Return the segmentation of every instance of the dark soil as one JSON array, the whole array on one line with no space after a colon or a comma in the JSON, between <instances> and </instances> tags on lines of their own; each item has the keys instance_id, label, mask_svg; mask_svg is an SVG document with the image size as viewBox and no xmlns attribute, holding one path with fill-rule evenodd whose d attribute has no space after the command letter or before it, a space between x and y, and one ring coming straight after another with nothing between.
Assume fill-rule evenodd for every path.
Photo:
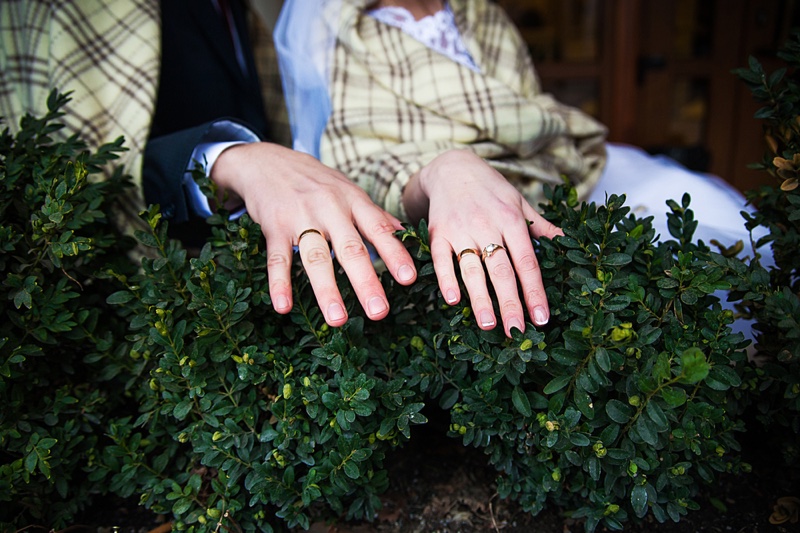
<instances>
[{"instance_id":1,"label":"dark soil","mask_svg":"<svg viewBox=\"0 0 800 533\"><path fill-rule=\"evenodd\" d=\"M387 459L392 488L382 497L383 507L374 523L314 523L311 533L475 533L482 532L527 533L576 533L584 531L583 523L569 518L558 509L550 508L536 516L524 512L513 502L498 500L495 491L495 470L490 467L480 450L464 447L457 441L444 436L444 428L434 422L414 428L411 442ZM714 486L703 486L697 500L702 509L691 512L678 523L669 522L660 524L651 519L639 524L627 523L624 531L632 533L676 533L697 532L720 533L800 533L800 523L770 524L770 518L779 497L800 497L797 469L780 468L779 455L758 442L745 442L743 455L754 467L752 473L740 476L722 475ZM83 523L93 524L90 529L99 533L111 532L115 525L120 533L147 533L163 525L167 518L152 515L134 502L105 502L91 511Z\"/></svg>"}]
</instances>

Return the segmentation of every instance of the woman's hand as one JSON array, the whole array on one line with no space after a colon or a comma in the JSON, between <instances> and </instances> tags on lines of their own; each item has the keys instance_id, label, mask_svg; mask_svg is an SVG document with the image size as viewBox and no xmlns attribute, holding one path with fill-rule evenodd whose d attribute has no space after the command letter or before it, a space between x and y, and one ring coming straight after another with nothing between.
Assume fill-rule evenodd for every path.
<instances>
[{"instance_id":1,"label":"woman's hand","mask_svg":"<svg viewBox=\"0 0 800 533\"><path fill-rule=\"evenodd\" d=\"M330 242L338 262L344 269L367 316L374 321L383 318L389 313L389 304L363 239L372 244L395 279L405 286L416 280L416 271L412 259L402 243L393 234L402 227L398 220L373 203L366 193L340 173L324 165L311 156L272 143L252 143L232 146L221 154L212 168L211 179L220 187L242 199L251 218L260 224L266 240L268 274L271 300L276 311L285 315L291 310L293 303L291 280L292 247L297 245L316 297L327 323L332 326L342 326L349 317L335 281Z\"/></svg>"},{"instance_id":2,"label":"woman's hand","mask_svg":"<svg viewBox=\"0 0 800 533\"><path fill-rule=\"evenodd\" d=\"M486 330L495 328L496 320L486 281L486 271L496 293L505 332L510 337L512 327L524 331L526 309L534 324L543 325L549 321L549 309L538 263L531 241L531 236L552 238L562 234L561 230L544 219L504 177L471 151L457 150L440 155L413 177L405 188L403 199L407 212L412 219L426 218L428 222L432 259L442 293L449 304L457 304L461 296L454 268L453 255L457 256L459 267L479 326ZM523 295L525 310L519 298L519 287Z\"/></svg>"}]
</instances>

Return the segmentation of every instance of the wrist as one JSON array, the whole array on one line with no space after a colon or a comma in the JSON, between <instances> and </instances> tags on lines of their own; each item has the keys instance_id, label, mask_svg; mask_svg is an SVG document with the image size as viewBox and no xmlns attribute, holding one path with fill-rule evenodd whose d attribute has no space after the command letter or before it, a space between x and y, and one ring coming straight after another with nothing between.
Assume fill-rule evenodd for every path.
<instances>
[{"instance_id":1,"label":"wrist","mask_svg":"<svg viewBox=\"0 0 800 533\"><path fill-rule=\"evenodd\" d=\"M249 144L237 144L227 148L220 153L210 170L209 177L217 186L217 201L223 204L225 208L230 210L240 207L243 203L243 195L239 178L242 174L245 163L245 153Z\"/></svg>"},{"instance_id":2,"label":"wrist","mask_svg":"<svg viewBox=\"0 0 800 533\"><path fill-rule=\"evenodd\" d=\"M419 172L419 187L423 194L429 199L438 194L440 188L446 193L451 190L455 183L462 184L466 183L474 173L475 169L485 162L469 150L453 149L440 154L435 158Z\"/></svg>"}]
</instances>

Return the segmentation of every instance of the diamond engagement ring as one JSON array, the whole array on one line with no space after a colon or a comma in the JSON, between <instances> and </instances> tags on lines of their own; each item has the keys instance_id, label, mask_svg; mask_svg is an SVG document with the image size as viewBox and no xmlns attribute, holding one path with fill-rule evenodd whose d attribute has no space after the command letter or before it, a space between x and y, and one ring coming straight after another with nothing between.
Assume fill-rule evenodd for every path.
<instances>
[{"instance_id":1,"label":"diamond engagement ring","mask_svg":"<svg viewBox=\"0 0 800 533\"><path fill-rule=\"evenodd\" d=\"M502 245L491 243L484 248L482 252L481 257L484 261L495 253L500 250L506 250Z\"/></svg>"}]
</instances>

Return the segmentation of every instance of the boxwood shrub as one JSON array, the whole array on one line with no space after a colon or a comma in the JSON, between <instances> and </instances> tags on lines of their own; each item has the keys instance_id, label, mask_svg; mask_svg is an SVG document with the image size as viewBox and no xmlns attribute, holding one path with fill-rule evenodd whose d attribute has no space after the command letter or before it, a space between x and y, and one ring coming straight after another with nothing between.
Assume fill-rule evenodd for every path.
<instances>
[{"instance_id":1,"label":"boxwood shrub","mask_svg":"<svg viewBox=\"0 0 800 533\"><path fill-rule=\"evenodd\" d=\"M610 196L604 205L578 205L568 184L549 191L543 214L564 229L565 236L536 243L552 314L549 324L506 336L478 329L467 302L449 307L439 293L430 258L426 225L408 227L398 235L418 261L419 279L410 289L381 278L393 308L389 317L376 323L364 318L343 274L337 274L352 319L341 329L326 326L298 262L294 268L295 308L286 316L271 311L261 229L246 216L231 222L223 211L211 218L212 236L197 255L171 240L156 206L141 214L149 230L136 232L139 255L106 216L125 195L127 181L117 173L108 182L86 179L122 149L120 140L90 155L75 137L55 142L63 96L54 93L47 117L26 117L18 134L2 133L1 263L3 268L0 338L0 443L0 492L3 526L66 525L92 495L109 491L172 517L175 529L265 531L307 526L317 518L372 520L389 483L386 465L394 449L409 441L432 408L450 416L448 435L463 445L479 448L497 471L497 491L533 514L556 504L593 531L600 527L616 530L646 518L677 521L696 507L699 488L724 472L747 473L739 439L754 408L766 427L781 426L788 460L798 427L797 277L789 250L797 241L796 191L772 187L750 197L762 208L745 223L768 226L777 266L771 269L695 240L689 196L667 202L670 235L657 237L649 219L634 216L622 196ZM796 151L797 88L789 77L764 75L755 61L739 74L769 103L765 112L774 148L763 168L785 176ZM730 327L741 315L755 318L760 365L747 358L748 341ZM796 62L797 45L785 57Z\"/></svg>"}]
</instances>

